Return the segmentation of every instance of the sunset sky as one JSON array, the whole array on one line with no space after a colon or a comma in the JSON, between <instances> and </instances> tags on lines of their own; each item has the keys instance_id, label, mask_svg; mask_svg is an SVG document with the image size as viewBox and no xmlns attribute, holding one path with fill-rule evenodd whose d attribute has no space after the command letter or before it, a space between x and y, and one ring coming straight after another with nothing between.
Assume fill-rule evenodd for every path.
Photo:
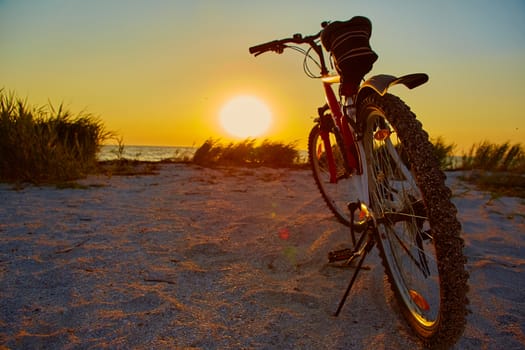
<instances>
[{"instance_id":1,"label":"sunset sky","mask_svg":"<svg viewBox=\"0 0 525 350\"><path fill-rule=\"evenodd\" d=\"M365 0L286 1L206 0L44 0L0 0L0 88L14 92L32 105L63 104L73 112L86 111L100 117L107 129L119 133L127 145L198 146L209 137L232 140L219 123L220 109L230 100L239 95L255 96L268 106L273 120L267 133L259 137L286 142L296 141L303 149L318 106L324 103L320 82L306 77L302 69L302 56L292 50L282 55L269 53L255 58L248 53L249 46L298 33L312 34L320 30L320 23L325 20L345 20L355 15L365 15L373 22L372 47L380 56L369 76L382 73L401 75L414 72L427 72L430 82L412 91L400 87L393 89L414 110L431 136L441 136L448 142L457 143L459 152L482 140L521 142L525 139L525 55L525 0L488 1L484 0Z\"/></svg>"}]
</instances>

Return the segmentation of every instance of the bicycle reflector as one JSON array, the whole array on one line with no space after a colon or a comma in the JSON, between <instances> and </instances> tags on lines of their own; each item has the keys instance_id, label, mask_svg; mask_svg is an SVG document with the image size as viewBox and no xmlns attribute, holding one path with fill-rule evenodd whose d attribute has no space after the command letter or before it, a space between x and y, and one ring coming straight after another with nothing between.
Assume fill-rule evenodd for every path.
<instances>
[{"instance_id":1,"label":"bicycle reflector","mask_svg":"<svg viewBox=\"0 0 525 350\"><path fill-rule=\"evenodd\" d=\"M410 297L419 308L425 311L427 311L431 308L430 307L428 303L424 297L416 291L414 290L409 290Z\"/></svg>"},{"instance_id":2,"label":"bicycle reflector","mask_svg":"<svg viewBox=\"0 0 525 350\"><path fill-rule=\"evenodd\" d=\"M317 159L321 159L322 156L324 152L322 144L319 144L318 148L317 149Z\"/></svg>"},{"instance_id":3,"label":"bicycle reflector","mask_svg":"<svg viewBox=\"0 0 525 350\"><path fill-rule=\"evenodd\" d=\"M374 133L374 139L378 141L384 141L391 135L391 131L388 129L380 129Z\"/></svg>"},{"instance_id":4,"label":"bicycle reflector","mask_svg":"<svg viewBox=\"0 0 525 350\"><path fill-rule=\"evenodd\" d=\"M359 221L362 221L370 217L370 213L367 206L363 203L361 203L360 208L359 217Z\"/></svg>"}]
</instances>

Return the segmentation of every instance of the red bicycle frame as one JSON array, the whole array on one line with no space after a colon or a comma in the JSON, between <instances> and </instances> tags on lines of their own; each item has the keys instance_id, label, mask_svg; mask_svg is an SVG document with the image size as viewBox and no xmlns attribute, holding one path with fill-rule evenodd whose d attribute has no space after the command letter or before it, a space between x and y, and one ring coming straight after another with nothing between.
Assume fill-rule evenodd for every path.
<instances>
[{"instance_id":1,"label":"red bicycle frame","mask_svg":"<svg viewBox=\"0 0 525 350\"><path fill-rule=\"evenodd\" d=\"M336 127L340 130L344 145L344 150L340 150L346 153L346 158L350 170L355 171L359 174L362 174L362 172L358 156L357 148L353 132L350 128L349 123L344 120L345 118L341 106L331 85L338 82L338 79L323 79L323 85L328 106L332 114ZM320 135L323 141L326 153L328 166L330 174L330 183L337 183L338 179L335 159L332 150L332 146L329 137L329 132L325 130L321 130Z\"/></svg>"},{"instance_id":2,"label":"red bicycle frame","mask_svg":"<svg viewBox=\"0 0 525 350\"><path fill-rule=\"evenodd\" d=\"M345 160L345 170L348 175L355 173L361 175L363 171L358 147L349 123L345 118L349 117L342 112L342 106L339 102L331 85L340 83L339 76L329 76L324 57L322 46L315 41L319 39L321 32L314 35L305 37L300 34L296 34L291 38L276 40L266 43L250 47L249 51L256 56L268 51L273 51L282 53L289 43L298 44L308 44L319 57L319 65L327 102L328 106L332 113L334 124L340 132L342 139L343 145L337 145L344 147L341 151ZM330 175L330 183L337 183L338 179L337 175L336 162L333 153L329 137L329 131L322 128L320 133L325 149ZM323 28L328 24L323 23Z\"/></svg>"}]
</instances>

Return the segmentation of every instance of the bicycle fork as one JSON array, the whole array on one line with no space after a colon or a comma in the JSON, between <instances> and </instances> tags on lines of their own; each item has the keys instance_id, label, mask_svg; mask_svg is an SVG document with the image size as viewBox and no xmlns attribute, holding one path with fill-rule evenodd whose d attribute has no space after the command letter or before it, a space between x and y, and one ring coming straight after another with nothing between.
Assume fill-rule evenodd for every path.
<instances>
[{"instance_id":1,"label":"bicycle fork","mask_svg":"<svg viewBox=\"0 0 525 350\"><path fill-rule=\"evenodd\" d=\"M326 104L325 106L318 108L318 114L319 116L318 121L320 132L321 139L322 139L329 171L330 177L330 183L337 183L338 179L336 165L331 143L330 142L329 134L330 130L335 127L333 121L332 116L324 113L330 108ZM321 150L315 150L318 152ZM317 156L319 157L319 153Z\"/></svg>"},{"instance_id":2,"label":"bicycle fork","mask_svg":"<svg viewBox=\"0 0 525 350\"><path fill-rule=\"evenodd\" d=\"M345 177L355 173L360 175L363 171L354 135L349 125L351 124L355 127L347 113L342 111L336 98L333 90L330 84L324 83L327 101L325 105L317 109L318 119L320 134L326 154L327 161L330 174L330 183L337 183L338 179L337 168L330 140L330 132L333 132L336 137L336 142L343 158L343 162L346 174ZM330 113L325 112L330 111Z\"/></svg>"}]
</instances>

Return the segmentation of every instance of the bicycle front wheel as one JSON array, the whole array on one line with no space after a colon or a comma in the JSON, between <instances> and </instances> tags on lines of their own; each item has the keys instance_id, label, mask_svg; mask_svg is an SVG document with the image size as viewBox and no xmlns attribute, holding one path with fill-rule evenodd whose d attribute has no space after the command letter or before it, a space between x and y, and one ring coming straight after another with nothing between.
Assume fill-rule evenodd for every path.
<instances>
[{"instance_id":1,"label":"bicycle front wheel","mask_svg":"<svg viewBox=\"0 0 525 350\"><path fill-rule=\"evenodd\" d=\"M346 225L350 225L350 213L348 207L348 203L355 199L353 193L350 176L345 169L343 156L338 145L342 143L341 136L332 130L328 133L330 139L331 149L335 163L335 171L336 175L334 179L331 179L326 148L321 136L321 130L319 125L315 125L312 129L309 135L308 148L308 154L313 176L317 186L325 202L328 207L339 221Z\"/></svg>"},{"instance_id":2,"label":"bicycle front wheel","mask_svg":"<svg viewBox=\"0 0 525 350\"><path fill-rule=\"evenodd\" d=\"M457 210L451 202L451 192L445 185L445 175L440 169L427 134L416 117L400 99L390 94L383 96L374 94L367 97L359 107L359 115L364 126L363 141L368 166L370 205L377 224L377 240L381 258L390 283L405 318L418 335L431 347L446 348L454 344L463 332L465 325L468 275L464 267L466 260L463 254L463 241L460 237L461 226L456 217Z\"/></svg>"}]
</instances>

